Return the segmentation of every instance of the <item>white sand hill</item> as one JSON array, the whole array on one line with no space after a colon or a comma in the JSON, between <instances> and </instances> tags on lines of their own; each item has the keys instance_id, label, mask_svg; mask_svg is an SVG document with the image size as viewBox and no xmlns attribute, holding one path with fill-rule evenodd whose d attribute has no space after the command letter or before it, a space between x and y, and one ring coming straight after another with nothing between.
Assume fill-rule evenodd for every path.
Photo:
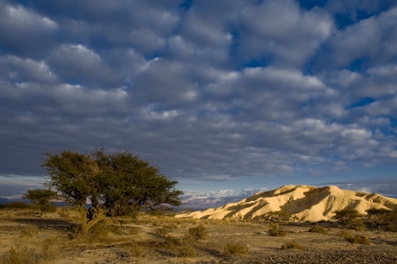
<instances>
[{"instance_id":1,"label":"white sand hill","mask_svg":"<svg viewBox=\"0 0 397 264\"><path fill-rule=\"evenodd\" d=\"M218 208L212 208L202 211L176 215L177 218L212 219L237 218L242 219L253 219L266 216L270 212L280 211L281 210L291 214L291 218L302 221L312 221L329 220L335 215L335 211L342 210L346 208L357 210L360 213L365 214L367 209L374 208L380 209L383 208L392 210L397 208L397 199L390 198L377 194L346 190L342 190L335 186L328 186L319 188L311 186L301 185L298 186L288 185L275 190L257 193L251 197L247 198L235 203L230 203Z\"/></svg>"}]
</instances>

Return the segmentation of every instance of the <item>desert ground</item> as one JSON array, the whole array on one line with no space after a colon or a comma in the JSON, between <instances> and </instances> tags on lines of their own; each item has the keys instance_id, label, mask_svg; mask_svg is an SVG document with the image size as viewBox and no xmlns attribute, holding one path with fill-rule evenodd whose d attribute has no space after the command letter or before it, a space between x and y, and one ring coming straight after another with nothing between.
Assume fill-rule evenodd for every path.
<instances>
[{"instance_id":1,"label":"desert ground","mask_svg":"<svg viewBox=\"0 0 397 264\"><path fill-rule=\"evenodd\" d=\"M271 263L397 263L397 232L384 231L368 225L366 231L357 231L341 227L336 221L304 222L281 222L277 224L264 220L243 220L231 219L215 220L175 218L173 213L139 214L135 219L126 217L115 219L108 219L86 236L79 236L74 230L78 221L78 214L68 207L63 207L52 213L47 213L42 217L33 209L0 209L0 263L55 263L59 264L92 263L100 264L109 263ZM369 244L351 243L343 236L343 232L368 238ZM273 236L269 234L269 229L276 226L286 236ZM315 226L322 226L328 233L308 232Z\"/></svg>"}]
</instances>

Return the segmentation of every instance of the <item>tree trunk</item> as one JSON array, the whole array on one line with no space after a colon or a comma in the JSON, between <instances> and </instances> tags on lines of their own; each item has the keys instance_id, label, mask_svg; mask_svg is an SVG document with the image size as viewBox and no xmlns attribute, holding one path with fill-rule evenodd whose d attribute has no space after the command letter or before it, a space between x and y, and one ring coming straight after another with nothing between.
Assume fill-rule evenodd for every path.
<instances>
[{"instance_id":1,"label":"tree trunk","mask_svg":"<svg viewBox=\"0 0 397 264\"><path fill-rule=\"evenodd\" d=\"M79 208L79 210L81 217L81 221L82 227L81 231L83 235L87 234L90 229L96 224L102 220L104 220L106 217L106 213L102 210L96 210L95 214L90 218L87 217L87 211L84 206L83 206Z\"/></svg>"}]
</instances>

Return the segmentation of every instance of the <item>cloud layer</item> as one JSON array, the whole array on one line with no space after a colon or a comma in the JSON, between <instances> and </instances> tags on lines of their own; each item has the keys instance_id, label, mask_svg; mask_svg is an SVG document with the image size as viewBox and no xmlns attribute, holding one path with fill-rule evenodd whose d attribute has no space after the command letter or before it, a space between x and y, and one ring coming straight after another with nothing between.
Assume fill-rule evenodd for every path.
<instances>
[{"instance_id":1,"label":"cloud layer","mask_svg":"<svg viewBox=\"0 0 397 264\"><path fill-rule=\"evenodd\" d=\"M180 1L67 1L31 0L23 1L0 0L0 146L0 174L40 175L44 173L39 166L45 150L58 151L64 149L83 151L104 147L109 150L128 149L159 166L164 173L179 179L199 179L208 180L244 176L269 176L320 175L324 172L397 164L397 6L394 1L325 1L315 7L307 1L282 0L278 1Z\"/></svg>"}]
</instances>

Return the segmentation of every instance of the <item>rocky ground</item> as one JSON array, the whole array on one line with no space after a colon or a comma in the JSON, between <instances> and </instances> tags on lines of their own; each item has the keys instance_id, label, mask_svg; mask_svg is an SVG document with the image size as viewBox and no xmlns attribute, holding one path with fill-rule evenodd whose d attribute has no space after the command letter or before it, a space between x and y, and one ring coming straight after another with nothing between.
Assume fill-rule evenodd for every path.
<instances>
[{"instance_id":1,"label":"rocky ground","mask_svg":"<svg viewBox=\"0 0 397 264\"><path fill-rule=\"evenodd\" d=\"M66 228L65 221L70 221L63 217L58 216L42 220L37 216L28 216L21 214L4 214L0 213L0 263L24 263L22 262L7 262L12 256L12 249L18 256L27 255L44 263L55 263L59 264L76 263L95 263L99 264L112 263L208 263L341 263L397 263L397 233L374 230L360 231L348 230L351 234L364 236L369 239L370 245L355 244L349 243L339 234L343 230L332 223L318 223L329 230L329 234L307 232L315 224L309 223L302 223L280 224L278 228L286 231L286 236L282 237L268 235L269 223L261 221L257 222L224 220L201 220L175 219L171 217L142 215L137 219L109 220L93 237L75 238L71 229ZM203 225L208 233L207 238L196 240L187 237L190 228L199 226ZM241 255L233 254L229 255L225 254L225 247L228 243L237 244L249 251ZM282 249L288 242L293 242L301 247L300 249ZM170 238L176 238L176 243L170 243Z\"/></svg>"}]
</instances>

